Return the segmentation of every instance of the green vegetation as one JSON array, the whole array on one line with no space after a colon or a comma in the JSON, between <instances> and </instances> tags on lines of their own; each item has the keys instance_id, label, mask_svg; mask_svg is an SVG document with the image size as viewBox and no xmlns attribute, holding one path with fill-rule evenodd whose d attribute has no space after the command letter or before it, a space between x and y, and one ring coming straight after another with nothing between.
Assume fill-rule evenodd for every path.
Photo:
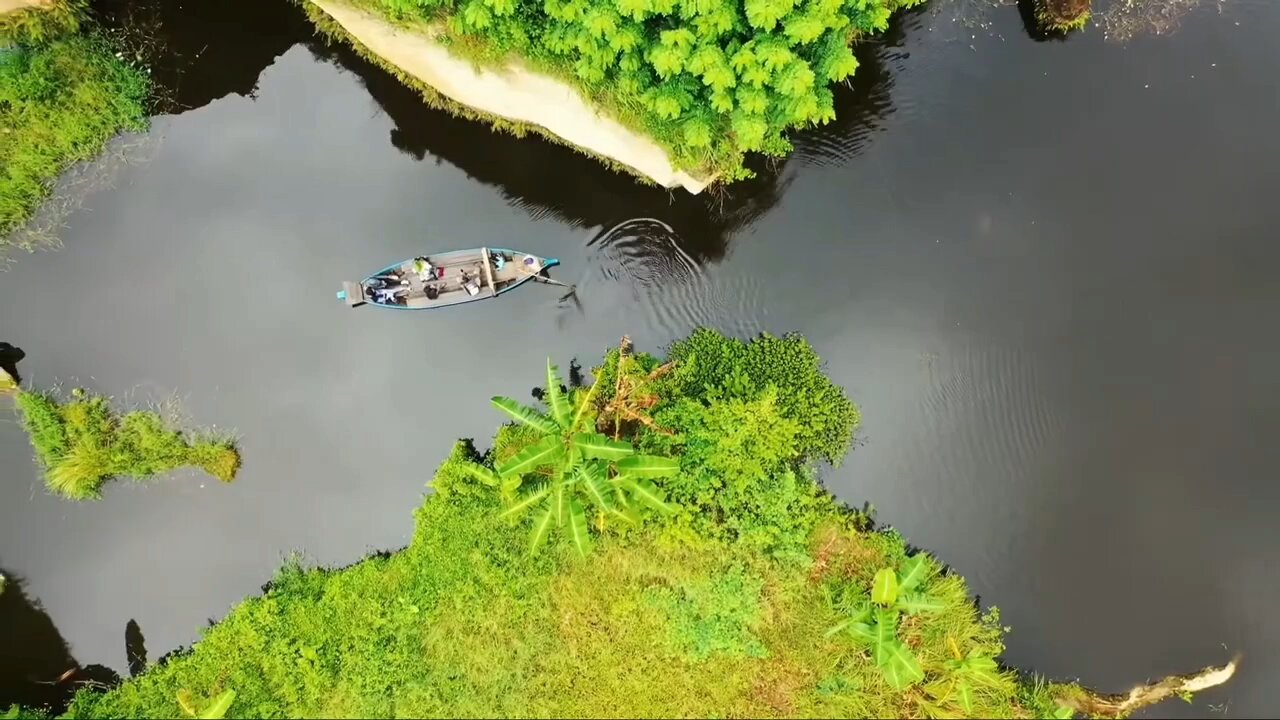
<instances>
[{"instance_id":1,"label":"green vegetation","mask_svg":"<svg viewBox=\"0 0 1280 720\"><path fill-rule=\"evenodd\" d=\"M232 482L239 468L240 457L232 441L227 438L205 433L188 438L172 427L155 411L137 410L120 415L112 411L106 398L75 389L69 401L63 402L48 393L21 390L16 397L16 406L43 470L47 487L53 493L76 500L97 499L105 482L116 477L127 476L140 480L188 466L197 466L224 482Z\"/></svg>"},{"instance_id":2,"label":"green vegetation","mask_svg":"<svg viewBox=\"0 0 1280 720\"><path fill-rule=\"evenodd\" d=\"M75 162L96 156L113 136L124 130L139 130L145 127L144 101L150 88L146 73L118 58L101 35L66 36L40 44L24 44L0 53L0 168L0 251L6 246L6 238L25 223L48 196L58 174ZM40 37L33 31L26 35Z\"/></svg>"},{"instance_id":3,"label":"green vegetation","mask_svg":"<svg viewBox=\"0 0 1280 720\"><path fill-rule=\"evenodd\" d=\"M32 7L0 14L0 47L24 45L39 45L63 36L73 34L80 29L87 6L87 0L53 0L37 7Z\"/></svg>"},{"instance_id":4,"label":"green vegetation","mask_svg":"<svg viewBox=\"0 0 1280 720\"><path fill-rule=\"evenodd\" d=\"M544 410L525 409L504 398L494 404L516 422L500 428L490 450L481 455L468 441L458 443L434 477L435 492L417 509L414 538L405 549L337 570L307 569L291 561L259 597L241 602L194 646L108 692L83 690L67 712L72 717L172 717L215 709L230 717L716 716L1045 717L1071 713L1054 699L1079 696L1079 689L1028 680L998 665L1003 633L996 610L979 613L963 580L889 531L874 531L864 516L840 507L814 485L807 455L829 447L830 435L801 432L794 414L834 401L830 417L853 425L857 413L843 395L820 381L807 344L799 338L766 338L747 344L703 332L671 349L682 360L654 382L653 417L671 420L672 435L637 421L616 441L583 430L612 420L600 414L623 383L601 381L624 353L610 351L592 387L561 390L554 367L548 368ZM759 441L771 456L744 481L724 476L700 489L691 486L749 461L721 454L743 452L744 439L680 451L683 428L716 427L714 416L738 413L747 406L786 427ZM614 523L643 493L610 494L632 470L625 462L655 442L677 449L681 470L660 481L677 513L657 512ZM587 554L571 519L549 537L538 530L567 499L598 511L589 529L594 550ZM787 503L771 504L748 486L781 471L798 488ZM519 493L531 482L566 497L551 506ZM622 372L651 375L658 359L638 353ZM796 373L786 391L768 381L786 368ZM543 507L531 520L510 511L522 504ZM745 525L731 516L738 510L755 514ZM813 499L792 517L797 496ZM530 554L530 530L543 545ZM718 358L724 375L706 369Z\"/></svg>"},{"instance_id":5,"label":"green vegetation","mask_svg":"<svg viewBox=\"0 0 1280 720\"><path fill-rule=\"evenodd\" d=\"M1042 28L1049 31L1058 32L1067 32L1084 29L1092 17L1091 0L1035 0L1035 15Z\"/></svg>"},{"instance_id":6,"label":"green vegetation","mask_svg":"<svg viewBox=\"0 0 1280 720\"><path fill-rule=\"evenodd\" d=\"M752 175L742 164L747 152L783 156L792 149L785 134L792 129L823 124L834 118L834 98L830 85L847 79L858 66L849 46L858 39L885 29L893 11L917 4L920 0L707 0L679 3L674 0L550 0L541 3L506 0L351 0L358 5L403 24L425 27L458 53L482 65L496 66L514 60L571 83L604 112L650 137L666 149L677 166L697 174L715 174L727 182Z\"/></svg>"}]
</instances>

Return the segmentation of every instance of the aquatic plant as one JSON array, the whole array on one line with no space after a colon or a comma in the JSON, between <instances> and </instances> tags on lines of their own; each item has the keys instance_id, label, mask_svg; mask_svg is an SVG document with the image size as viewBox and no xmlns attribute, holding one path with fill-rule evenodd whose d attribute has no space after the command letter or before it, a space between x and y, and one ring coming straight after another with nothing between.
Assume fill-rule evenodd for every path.
<instances>
[{"instance_id":1,"label":"aquatic plant","mask_svg":"<svg viewBox=\"0 0 1280 720\"><path fill-rule=\"evenodd\" d=\"M528 533L499 516L508 502L492 486L503 481L487 465L505 466L550 437L569 455L574 428L590 427L590 390L563 395L553 366L547 372L547 413L500 402L516 422L500 428L489 451L481 456L470 441L458 442L433 479L435 490L416 510L413 540L401 552L375 555L341 570L305 569L295 560L285 566L261 596L246 600L202 634L200 641L109 691L81 690L68 711L69 718L174 717L183 714L183 698L212 698L235 688L235 714L259 717L1011 717L1066 717L1102 697L1080 687L1025 677L998 665L1005 630L995 609L980 613L963 579L922 553L911 553L897 532L866 529L862 517L831 501L815 511L822 522L813 530L762 509L758 521L799 536L803 557L777 557L735 537L664 513L628 533L599 535L596 551L582 558L562 544L530 556ZM662 401L712 411L720 378L690 387L691 396L662 395ZM802 442L794 432L784 452L788 464L803 464ZM639 425L633 442L669 437ZM728 459L682 459L682 469L706 462L730 468ZM709 523L732 522L728 514L708 511ZM682 383L667 377L666 394ZM810 476L796 479L821 492ZM843 617L845 628L828 633Z\"/></svg>"},{"instance_id":2,"label":"aquatic plant","mask_svg":"<svg viewBox=\"0 0 1280 720\"><path fill-rule=\"evenodd\" d=\"M199 467L223 482L232 482L239 468L240 458L232 439L204 432L189 437L174 429L155 411L137 410L120 415L111 410L107 398L76 389L69 400L63 402L50 393L19 391L15 403L44 474L46 486L55 494L75 500L97 499L105 482L116 477L130 477L140 480L188 466Z\"/></svg>"},{"instance_id":3,"label":"aquatic plant","mask_svg":"<svg viewBox=\"0 0 1280 720\"><path fill-rule=\"evenodd\" d=\"M683 4L670 0L551 0L545 3L508 0L354 0L356 4L402 23L417 23L446 42L451 50L484 65L501 65L514 58L576 86L585 97L618 120L656 140L682 169L731 181L752 176L742 163L748 152L782 157L793 149L785 134L792 129L828 123L834 116L834 96L830 87L854 74L858 63L850 49L851 42L886 29L891 14L920 0L710 0Z\"/></svg>"},{"instance_id":4,"label":"aquatic plant","mask_svg":"<svg viewBox=\"0 0 1280 720\"><path fill-rule=\"evenodd\" d=\"M145 72L119 59L101 35L63 37L41 45L23 45L0 54L0 177L0 251L14 241L9 235L27 222L50 193L57 175L74 163L97 155L111 138L124 130L142 130L147 123L143 104L150 86Z\"/></svg>"}]
</instances>

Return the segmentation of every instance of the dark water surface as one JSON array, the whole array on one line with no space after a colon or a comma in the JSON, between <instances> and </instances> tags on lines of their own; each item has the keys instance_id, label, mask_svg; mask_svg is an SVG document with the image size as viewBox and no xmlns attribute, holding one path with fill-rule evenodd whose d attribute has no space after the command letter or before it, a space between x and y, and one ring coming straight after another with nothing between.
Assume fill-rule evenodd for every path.
<instances>
[{"instance_id":1,"label":"dark water surface","mask_svg":"<svg viewBox=\"0 0 1280 720\"><path fill-rule=\"evenodd\" d=\"M1014 664L1112 689L1246 653L1240 676L1228 687L1156 714L1258 716L1274 710L1280 670L1280 534L1275 529L1280 418L1278 245L1280 5L1267 0L1208 1L1173 33L1108 43L1097 28L1059 43L1029 39L1016 8L955 0L905 16L885 39L863 46L854 87L840 94L839 122L798 138L795 156L719 201L642 188L578 155L533 139L516 140L427 109L397 82L343 50L323 47L288 3L189 1L133 10L159 24L170 59L156 70L176 110L153 121L146 161L126 167L67 222L63 250L22 257L0 280L0 339L26 351L18 369L39 386L77 381L124 399L152 401L176 394L192 419L238 430L246 464L231 487L189 473L147 485L113 484L100 503L77 504L45 495L17 424L0 421L0 566L13 579L0 607L0 704L79 663L128 672L144 639L153 657L194 640L199 627L263 584L290 550L331 565L406 543L424 484L456 436L488 437L501 419L486 403L493 393L527 397L545 359L593 361L624 332L654 350L704 323L732 333L803 331L865 411L860 445L826 483L956 567L1013 628L1006 658ZM579 284L582 309L557 304L558 289L541 287L436 315L349 310L332 297L339 282L425 250L499 243L563 259L559 279Z\"/></svg>"}]
</instances>

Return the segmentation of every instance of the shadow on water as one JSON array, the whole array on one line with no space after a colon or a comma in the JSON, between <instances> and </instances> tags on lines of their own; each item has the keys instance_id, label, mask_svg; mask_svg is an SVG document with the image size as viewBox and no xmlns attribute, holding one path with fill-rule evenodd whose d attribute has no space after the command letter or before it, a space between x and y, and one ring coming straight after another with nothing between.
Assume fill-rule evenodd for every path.
<instances>
[{"instance_id":1,"label":"shadow on water","mask_svg":"<svg viewBox=\"0 0 1280 720\"><path fill-rule=\"evenodd\" d=\"M7 342L0 342L0 370L4 370L15 382L21 383L21 377L17 368L17 363L25 358L25 352L19 348Z\"/></svg>"},{"instance_id":2,"label":"shadow on water","mask_svg":"<svg viewBox=\"0 0 1280 720\"><path fill-rule=\"evenodd\" d=\"M111 687L120 682L120 677L112 669L99 665L81 666L72 655L69 646L47 613L37 601L26 595L23 579L0 570L4 579L0 594L0 645L0 708L6 708L13 704L34 708L45 708L60 714L77 690L85 686ZM127 628L126 639L131 634Z\"/></svg>"},{"instance_id":3,"label":"shadow on water","mask_svg":"<svg viewBox=\"0 0 1280 720\"><path fill-rule=\"evenodd\" d=\"M106 27L124 35L125 46L141 53L156 86L157 112L174 113L197 109L231 93L253 98L260 73L293 45L310 39L313 30L301 11L287 0L92 0L92 8Z\"/></svg>"}]
</instances>

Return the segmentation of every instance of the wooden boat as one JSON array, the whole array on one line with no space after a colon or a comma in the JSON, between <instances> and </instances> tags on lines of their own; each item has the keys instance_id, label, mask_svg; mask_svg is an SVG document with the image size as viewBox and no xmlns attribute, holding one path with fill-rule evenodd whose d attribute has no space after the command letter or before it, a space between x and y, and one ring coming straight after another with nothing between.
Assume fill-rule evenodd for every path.
<instances>
[{"instance_id":1,"label":"wooden boat","mask_svg":"<svg viewBox=\"0 0 1280 720\"><path fill-rule=\"evenodd\" d=\"M546 270L559 264L559 260L501 248L482 248L420 256L389 266L358 283L346 281L336 297L352 307L368 304L392 309L423 310L450 306L498 296L530 281L547 279Z\"/></svg>"}]
</instances>

